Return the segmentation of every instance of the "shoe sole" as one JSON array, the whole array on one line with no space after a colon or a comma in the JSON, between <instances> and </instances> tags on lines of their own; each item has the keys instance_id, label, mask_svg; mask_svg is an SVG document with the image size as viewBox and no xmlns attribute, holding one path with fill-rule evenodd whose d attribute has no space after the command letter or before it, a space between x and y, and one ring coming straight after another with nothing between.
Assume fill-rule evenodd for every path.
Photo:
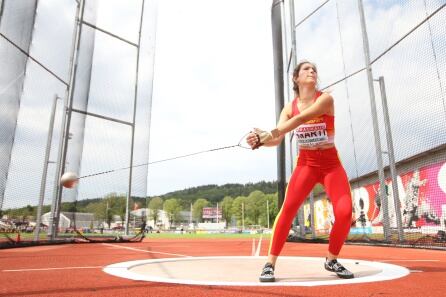
<instances>
[{"instance_id":1,"label":"shoe sole","mask_svg":"<svg viewBox=\"0 0 446 297\"><path fill-rule=\"evenodd\" d=\"M346 279L350 279L354 278L354 275L348 276L340 275L336 274L339 278Z\"/></svg>"},{"instance_id":2,"label":"shoe sole","mask_svg":"<svg viewBox=\"0 0 446 297\"><path fill-rule=\"evenodd\" d=\"M265 278L259 277L259 281L262 282L275 282L275 278L274 277L270 278Z\"/></svg>"},{"instance_id":3,"label":"shoe sole","mask_svg":"<svg viewBox=\"0 0 446 297\"><path fill-rule=\"evenodd\" d=\"M336 273L337 272L326 267L324 267L326 270L334 273L340 278L345 279L350 279L354 278L354 275L349 276L347 275L340 275Z\"/></svg>"}]
</instances>

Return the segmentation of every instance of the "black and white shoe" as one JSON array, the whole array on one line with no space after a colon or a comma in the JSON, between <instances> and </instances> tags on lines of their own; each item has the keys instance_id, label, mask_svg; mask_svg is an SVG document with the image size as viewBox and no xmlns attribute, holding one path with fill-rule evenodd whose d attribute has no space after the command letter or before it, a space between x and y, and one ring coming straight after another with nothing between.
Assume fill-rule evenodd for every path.
<instances>
[{"instance_id":1,"label":"black and white shoe","mask_svg":"<svg viewBox=\"0 0 446 297\"><path fill-rule=\"evenodd\" d=\"M341 264L335 259L328 261L328 259L326 259L324 266L326 270L336 273L338 277L345 279L349 279L354 278L354 277L353 273L348 270Z\"/></svg>"},{"instance_id":2,"label":"black and white shoe","mask_svg":"<svg viewBox=\"0 0 446 297\"><path fill-rule=\"evenodd\" d=\"M274 272L274 267L270 262L266 263L259 278L260 282L273 282L275 281Z\"/></svg>"}]
</instances>

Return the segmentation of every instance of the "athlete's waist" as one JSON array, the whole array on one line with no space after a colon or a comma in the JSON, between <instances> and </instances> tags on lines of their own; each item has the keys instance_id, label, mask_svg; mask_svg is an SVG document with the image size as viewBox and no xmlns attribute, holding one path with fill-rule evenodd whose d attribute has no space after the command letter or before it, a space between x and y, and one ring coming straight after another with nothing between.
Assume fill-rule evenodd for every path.
<instances>
[{"instance_id":1,"label":"athlete's waist","mask_svg":"<svg viewBox=\"0 0 446 297\"><path fill-rule=\"evenodd\" d=\"M340 162L337 150L333 145L333 147L317 149L299 149L298 160L298 165L309 165L311 166L320 164L324 164L328 166L340 165Z\"/></svg>"},{"instance_id":2,"label":"athlete's waist","mask_svg":"<svg viewBox=\"0 0 446 297\"><path fill-rule=\"evenodd\" d=\"M331 143L329 144L317 146L303 146L299 145L299 151L312 151L329 150L333 150L333 148L336 152L336 148L334 143Z\"/></svg>"}]
</instances>

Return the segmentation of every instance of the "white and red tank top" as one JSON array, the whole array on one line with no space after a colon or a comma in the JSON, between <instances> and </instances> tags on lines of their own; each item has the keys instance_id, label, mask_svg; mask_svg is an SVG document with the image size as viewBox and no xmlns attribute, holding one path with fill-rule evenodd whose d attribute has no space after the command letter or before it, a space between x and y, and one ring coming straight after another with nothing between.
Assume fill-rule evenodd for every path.
<instances>
[{"instance_id":1,"label":"white and red tank top","mask_svg":"<svg viewBox=\"0 0 446 297\"><path fill-rule=\"evenodd\" d=\"M294 131L298 146L304 148L312 147L329 144L334 144L334 137L335 133L334 124L334 116L325 114L304 123L297 127ZM292 117L299 114L300 112L297 106L298 98L296 97L292 103ZM316 101L323 92L317 91L315 101Z\"/></svg>"}]
</instances>

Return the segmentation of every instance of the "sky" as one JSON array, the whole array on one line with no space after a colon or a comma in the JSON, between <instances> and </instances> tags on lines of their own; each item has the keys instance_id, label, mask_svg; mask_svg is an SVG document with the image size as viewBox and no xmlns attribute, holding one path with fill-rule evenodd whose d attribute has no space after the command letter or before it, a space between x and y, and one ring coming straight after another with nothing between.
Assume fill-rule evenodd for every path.
<instances>
[{"instance_id":1,"label":"sky","mask_svg":"<svg viewBox=\"0 0 446 297\"><path fill-rule=\"evenodd\" d=\"M272 128L275 124L273 61L270 12L271 1L248 0L238 1L171 0L153 1L147 0L146 7L158 2L155 22L151 13L146 14L144 22L149 27L156 23L156 40L154 48L143 46L140 70L140 92L148 98L147 86L151 79L150 69L154 68L150 136L150 144L143 140L150 131L139 131L144 137L137 138L135 144L139 152L148 150L149 162L237 144L253 127ZM65 87L33 62L28 62L25 82L5 196L4 208L17 205L35 204L38 200L52 98L56 93L61 97L66 96ZM276 180L276 152L272 148L253 151L240 148L233 148L172 161L154 164L149 167L147 181L139 180L134 181L133 195L160 195L177 190L209 184L244 183ZM130 98L133 94L135 67L135 49L100 32L96 32L88 108L92 112L127 121L131 120ZM66 81L70 78L68 65L75 8L74 0L47 0L39 2L30 54ZM80 176L129 166L129 144L130 136L128 127L87 116L84 134L73 132L71 144L84 135ZM96 21L87 11L85 17L86 21L132 42L137 42L140 0L131 4L121 1L97 1L98 12ZM125 193L128 189L125 182L128 170L84 180L74 191L64 191L64 197L77 193L81 199L100 197L110 192ZM60 130L61 104L59 99L50 160L57 159L57 144ZM51 203L54 181L54 165L49 164L45 203ZM78 77L75 98L82 97L78 92L86 84ZM83 25L83 39L93 30ZM67 170L77 170L75 162L67 163ZM87 73L81 62L77 73ZM147 106L139 106L138 113L147 112ZM83 62L84 48L82 38L80 56ZM79 121L79 115L73 114L73 122ZM154 61L146 58L154 53ZM141 164L140 157L134 164ZM141 173L142 167L134 171Z\"/></svg>"},{"instance_id":2,"label":"sky","mask_svg":"<svg viewBox=\"0 0 446 297\"><path fill-rule=\"evenodd\" d=\"M156 43L151 132L149 155L151 161L237 144L242 137L254 127L270 129L275 125L275 110L271 21L271 0L219 1L207 1L203 0L183 1L159 1ZM276 179L276 149L269 148L252 151L238 148L198 155L179 160L156 164L149 167L148 190L149 195L155 195L186 188L209 184L244 183L266 180L271 181Z\"/></svg>"}]
</instances>

